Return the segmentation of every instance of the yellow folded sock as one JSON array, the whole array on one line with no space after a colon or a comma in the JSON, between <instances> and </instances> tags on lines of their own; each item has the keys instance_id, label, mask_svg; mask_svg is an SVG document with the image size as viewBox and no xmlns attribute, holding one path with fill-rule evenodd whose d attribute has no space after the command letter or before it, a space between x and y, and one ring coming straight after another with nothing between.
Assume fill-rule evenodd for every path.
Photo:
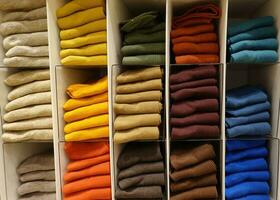
<instances>
[{"instance_id":1,"label":"yellow folded sock","mask_svg":"<svg viewBox=\"0 0 280 200\"><path fill-rule=\"evenodd\" d=\"M68 56L89 56L102 55L106 55L107 53L107 43L98 43L100 44L95 44L86 46L84 47L72 49L64 49L60 51L60 57L63 58L67 57Z\"/></svg>"},{"instance_id":2,"label":"yellow folded sock","mask_svg":"<svg viewBox=\"0 0 280 200\"><path fill-rule=\"evenodd\" d=\"M67 40L62 40L60 43L62 49L72 48L76 48L91 44L104 43L108 42L107 41L107 32L105 31L99 31L101 32L97 32L91 33L87 35L71 39Z\"/></svg>"},{"instance_id":3,"label":"yellow folded sock","mask_svg":"<svg viewBox=\"0 0 280 200\"><path fill-rule=\"evenodd\" d=\"M70 29L68 29L60 31L60 36L61 40L65 40L74 38L85 35L89 33L95 32L102 31L106 30L106 19L102 19L100 20L94 21L81 26Z\"/></svg>"},{"instance_id":4,"label":"yellow folded sock","mask_svg":"<svg viewBox=\"0 0 280 200\"><path fill-rule=\"evenodd\" d=\"M103 6L104 8L104 0L73 0L66 4L62 7L58 9L57 8L56 14L58 18L64 17L81 10L83 10L96 7Z\"/></svg>"},{"instance_id":5,"label":"yellow folded sock","mask_svg":"<svg viewBox=\"0 0 280 200\"><path fill-rule=\"evenodd\" d=\"M100 103L109 101L108 100L108 93L106 92L101 94L100 94L89 97L82 98L76 99L70 99L66 102L65 103L63 107L65 111L70 111L75 109L78 108L90 105Z\"/></svg>"},{"instance_id":6,"label":"yellow folded sock","mask_svg":"<svg viewBox=\"0 0 280 200\"><path fill-rule=\"evenodd\" d=\"M107 76L104 76L104 77L92 83L88 84L73 84L68 87L66 92L70 97L75 98L80 98L92 96L96 95L101 94L108 91L108 80Z\"/></svg>"},{"instance_id":7,"label":"yellow folded sock","mask_svg":"<svg viewBox=\"0 0 280 200\"><path fill-rule=\"evenodd\" d=\"M62 65L69 66L92 66L96 67L105 68L107 64L107 55L99 55L97 56L88 56L90 57L84 56L69 56L61 60Z\"/></svg>"},{"instance_id":8,"label":"yellow folded sock","mask_svg":"<svg viewBox=\"0 0 280 200\"><path fill-rule=\"evenodd\" d=\"M108 114L105 114L101 115L95 116L78 121L73 122L66 125L65 124L64 131L67 135L68 134L73 132L82 130L92 128L103 126L108 126L109 122L109 118Z\"/></svg>"},{"instance_id":9,"label":"yellow folded sock","mask_svg":"<svg viewBox=\"0 0 280 200\"><path fill-rule=\"evenodd\" d=\"M108 112L108 102L102 102L104 103L100 103L87 106L79 108L76 109L65 113L64 116L64 120L69 123L75 121L76 121L90 117L102 114L107 114Z\"/></svg>"},{"instance_id":10,"label":"yellow folded sock","mask_svg":"<svg viewBox=\"0 0 280 200\"><path fill-rule=\"evenodd\" d=\"M76 131L65 135L65 140L66 142L75 141L80 141L96 139L103 138L108 138L109 136L109 127L107 126L101 126L103 127L99 127L88 129L83 130L79 131Z\"/></svg>"},{"instance_id":11,"label":"yellow folded sock","mask_svg":"<svg viewBox=\"0 0 280 200\"><path fill-rule=\"evenodd\" d=\"M68 29L80 26L96 20L103 19L106 17L104 13L104 8L102 7L95 7L97 8L93 8L89 9L74 13L74 14L61 18L58 19L57 22L60 29Z\"/></svg>"}]
</instances>

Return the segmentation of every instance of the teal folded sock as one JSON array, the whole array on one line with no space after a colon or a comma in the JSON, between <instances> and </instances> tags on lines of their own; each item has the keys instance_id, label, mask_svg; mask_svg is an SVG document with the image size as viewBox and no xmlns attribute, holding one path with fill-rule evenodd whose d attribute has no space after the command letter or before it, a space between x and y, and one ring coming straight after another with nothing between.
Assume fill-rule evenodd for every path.
<instances>
[{"instance_id":1,"label":"teal folded sock","mask_svg":"<svg viewBox=\"0 0 280 200\"><path fill-rule=\"evenodd\" d=\"M129 56L123 57L122 64L125 65L161 65L165 64L165 55L161 55L160 54L156 55L147 55Z\"/></svg>"},{"instance_id":2,"label":"teal folded sock","mask_svg":"<svg viewBox=\"0 0 280 200\"><path fill-rule=\"evenodd\" d=\"M231 55L230 62L233 63L257 64L260 63L274 63L278 61L278 54L276 51L272 50L259 50L255 51L249 50L245 50L232 54Z\"/></svg>"},{"instance_id":3,"label":"teal folded sock","mask_svg":"<svg viewBox=\"0 0 280 200\"><path fill-rule=\"evenodd\" d=\"M138 55L155 54L165 54L165 43L148 43L144 44L128 45L126 45L121 48L121 53L122 51L123 56L133 56Z\"/></svg>"},{"instance_id":4,"label":"teal folded sock","mask_svg":"<svg viewBox=\"0 0 280 200\"><path fill-rule=\"evenodd\" d=\"M125 34L124 38L123 45L131 45L135 44L150 43L158 43L165 42L165 31L160 31L152 33L146 33L148 34L142 33L140 33L136 31L132 33Z\"/></svg>"}]
</instances>

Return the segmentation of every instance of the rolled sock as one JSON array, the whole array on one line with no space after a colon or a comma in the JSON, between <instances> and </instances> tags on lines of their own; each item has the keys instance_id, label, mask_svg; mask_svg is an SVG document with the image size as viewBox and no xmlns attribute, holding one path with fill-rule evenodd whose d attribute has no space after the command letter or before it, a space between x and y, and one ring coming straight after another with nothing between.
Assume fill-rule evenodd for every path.
<instances>
[{"instance_id":1,"label":"rolled sock","mask_svg":"<svg viewBox=\"0 0 280 200\"><path fill-rule=\"evenodd\" d=\"M253 123L264 122L268 122L270 118L270 116L269 112L262 112L260 113L254 114L246 116L236 117L227 117L226 120L226 126L227 128L231 128L236 126L248 124Z\"/></svg>"},{"instance_id":2,"label":"rolled sock","mask_svg":"<svg viewBox=\"0 0 280 200\"><path fill-rule=\"evenodd\" d=\"M226 174L230 174L247 171L261 171L266 170L268 169L268 165L266 160L263 158L259 158L257 159L253 159L242 161L238 161L231 163L226 164Z\"/></svg>"},{"instance_id":3,"label":"rolled sock","mask_svg":"<svg viewBox=\"0 0 280 200\"><path fill-rule=\"evenodd\" d=\"M246 172L242 172L236 173L226 176L225 181L226 187L230 187L243 182L260 181L258 182L264 181L262 182L269 181L270 177L270 175L269 171L244 171Z\"/></svg>"},{"instance_id":4,"label":"rolled sock","mask_svg":"<svg viewBox=\"0 0 280 200\"><path fill-rule=\"evenodd\" d=\"M266 101L266 102L255 104L240 108L241 109L228 109L226 110L226 114L229 116L239 117L242 116L246 116L258 113L264 112L269 110L271 106L270 102Z\"/></svg>"},{"instance_id":5,"label":"rolled sock","mask_svg":"<svg viewBox=\"0 0 280 200\"><path fill-rule=\"evenodd\" d=\"M232 128L227 128L227 135L230 137L235 137L239 136L248 135L252 136L253 135L257 135L261 136L270 134L272 130L271 125L267 122L261 122L259 123L253 123L244 125L236 126Z\"/></svg>"},{"instance_id":6,"label":"rolled sock","mask_svg":"<svg viewBox=\"0 0 280 200\"><path fill-rule=\"evenodd\" d=\"M228 152L227 151L226 158L226 163L228 163L240 160L246 159L259 158L264 157L264 158L268 156L268 151L266 147L255 147L257 148L253 148L240 151Z\"/></svg>"},{"instance_id":7,"label":"rolled sock","mask_svg":"<svg viewBox=\"0 0 280 200\"><path fill-rule=\"evenodd\" d=\"M226 143L226 147L227 151L233 151L249 149L257 147L261 147L266 145L266 140L228 140Z\"/></svg>"}]
</instances>

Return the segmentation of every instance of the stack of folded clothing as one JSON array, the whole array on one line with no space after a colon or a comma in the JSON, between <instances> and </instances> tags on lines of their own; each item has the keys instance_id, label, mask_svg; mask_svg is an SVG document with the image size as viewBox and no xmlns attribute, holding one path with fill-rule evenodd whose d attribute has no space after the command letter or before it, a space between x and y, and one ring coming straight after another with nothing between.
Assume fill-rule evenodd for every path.
<instances>
[{"instance_id":1,"label":"stack of folded clothing","mask_svg":"<svg viewBox=\"0 0 280 200\"><path fill-rule=\"evenodd\" d=\"M216 186L218 182L216 172L217 174L217 168L215 163L213 160L216 156L215 151L213 145L209 144L191 145L186 147L186 144L177 145L176 143L176 148L171 152L170 163L171 161L172 171L170 175L171 180L171 199L174 200L197 199L218 199L218 194Z\"/></svg>"},{"instance_id":2,"label":"stack of folded clothing","mask_svg":"<svg viewBox=\"0 0 280 200\"><path fill-rule=\"evenodd\" d=\"M161 152L160 148L159 143L151 142L141 142L137 143L129 143L125 146L120 155L117 162L117 166L119 171L117 179L116 198L119 199L163 199L163 195L162 188L165 184L165 178L163 158Z\"/></svg>"},{"instance_id":3,"label":"stack of folded clothing","mask_svg":"<svg viewBox=\"0 0 280 200\"><path fill-rule=\"evenodd\" d=\"M57 10L57 22L60 29L61 47L60 56L62 65L94 65L96 66L101 65L103 66L107 64L107 37L106 26L105 5L104 0L83 0L85 1L77 0L72 0Z\"/></svg>"},{"instance_id":4,"label":"stack of folded clothing","mask_svg":"<svg viewBox=\"0 0 280 200\"><path fill-rule=\"evenodd\" d=\"M64 186L63 188L64 200L75 200L98 199L102 199L107 200L111 199L111 186L110 167L110 163L109 142L89 142L85 143L81 142L70 142L65 144L64 149L70 161L67 166L67 171L64 175Z\"/></svg>"},{"instance_id":5,"label":"stack of folded clothing","mask_svg":"<svg viewBox=\"0 0 280 200\"><path fill-rule=\"evenodd\" d=\"M241 87L229 90L226 97L226 130L228 137L247 136L262 136L267 135L271 133L270 114L269 112L270 108L270 104L267 93L261 89L257 87L249 86Z\"/></svg>"},{"instance_id":6,"label":"stack of folded clothing","mask_svg":"<svg viewBox=\"0 0 280 200\"><path fill-rule=\"evenodd\" d=\"M269 200L270 198L269 194L270 190L269 182L270 180L270 176L269 167L267 161L268 151L266 145L266 141L262 140L233 140L227 141L226 166L226 177L225 181L226 189L225 193L226 195L226 199L255 200Z\"/></svg>"},{"instance_id":7,"label":"stack of folded clothing","mask_svg":"<svg viewBox=\"0 0 280 200\"><path fill-rule=\"evenodd\" d=\"M65 141L80 141L97 139L102 138L108 138L109 134L109 127L108 104L108 80L107 76L88 84L76 84L70 85L67 89L67 93L71 98L64 105L64 110L67 111L64 115L64 119L67 124L66 124L64 128L65 136Z\"/></svg>"},{"instance_id":8,"label":"stack of folded clothing","mask_svg":"<svg viewBox=\"0 0 280 200\"><path fill-rule=\"evenodd\" d=\"M267 16L261 17L255 19L251 19L247 21L240 23L235 23L229 27L228 34L228 46L230 58L230 63L269 63L278 61L278 47L277 32L274 19L272 16Z\"/></svg>"},{"instance_id":9,"label":"stack of folded clothing","mask_svg":"<svg viewBox=\"0 0 280 200\"><path fill-rule=\"evenodd\" d=\"M171 108L171 115L172 137L174 139L203 138L217 138L220 134L219 121L220 123L219 110L219 90L217 86L217 81L218 67L214 66L201 66L197 67L191 67L170 75L170 86L172 103Z\"/></svg>"},{"instance_id":10,"label":"stack of folded clothing","mask_svg":"<svg viewBox=\"0 0 280 200\"><path fill-rule=\"evenodd\" d=\"M160 67L152 67L150 68L144 68L133 70L128 70L117 76L117 80L116 95L114 107L116 118L114 122L114 131L115 129L114 140L117 143L123 143L138 140L147 140L158 139L160 135L159 126L161 123L161 114L162 106L161 102L162 96L161 89L162 91L162 71Z\"/></svg>"},{"instance_id":11,"label":"stack of folded clothing","mask_svg":"<svg viewBox=\"0 0 280 200\"><path fill-rule=\"evenodd\" d=\"M37 199L44 200L56 200L56 194L55 196L56 188L55 179L55 175L54 158L53 153L45 153L32 156L23 161L18 167L17 170L21 184L17 189L17 192L20 197L17 199L22 200L33 200Z\"/></svg>"},{"instance_id":12,"label":"stack of folded clothing","mask_svg":"<svg viewBox=\"0 0 280 200\"><path fill-rule=\"evenodd\" d=\"M127 65L158 65L165 64L165 23L160 17L158 12L154 11L143 13L125 23L121 28L121 32L122 30L124 34L123 48L122 46L121 50L123 57L122 64Z\"/></svg>"},{"instance_id":13,"label":"stack of folded clothing","mask_svg":"<svg viewBox=\"0 0 280 200\"><path fill-rule=\"evenodd\" d=\"M3 16L1 16L0 34L2 35L3 39L3 47L5 51L5 57L2 63L6 66L13 67L49 67L48 46L47 17L46 4L46 0L39 0L35 2L32 0L19 1L15 0L2 0L0 3L0 11L3 11Z\"/></svg>"},{"instance_id":14,"label":"stack of folded clothing","mask_svg":"<svg viewBox=\"0 0 280 200\"><path fill-rule=\"evenodd\" d=\"M205 63L219 63L219 47L217 39L218 37L216 33L214 20L221 18L220 17L220 8L213 4L207 4L205 5L195 6L189 10L181 16L175 17L173 19L172 25L171 38L173 46L173 52L175 56L175 63L178 64Z\"/></svg>"},{"instance_id":15,"label":"stack of folded clothing","mask_svg":"<svg viewBox=\"0 0 280 200\"><path fill-rule=\"evenodd\" d=\"M50 73L48 69L42 69L40 70L27 70L15 73L11 75L4 81L6 85L14 88L9 92L8 97L9 103L5 107L6 112L3 118L5 122L3 126L4 132L2 136L3 141L8 142L17 142L29 140L52 140L53 135L52 126L52 115L51 94L50 77Z\"/></svg>"}]
</instances>

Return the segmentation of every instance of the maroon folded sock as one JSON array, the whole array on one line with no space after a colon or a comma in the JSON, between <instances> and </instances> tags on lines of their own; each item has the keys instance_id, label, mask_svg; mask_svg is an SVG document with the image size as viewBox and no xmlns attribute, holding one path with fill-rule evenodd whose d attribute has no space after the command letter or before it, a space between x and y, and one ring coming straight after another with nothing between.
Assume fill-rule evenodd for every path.
<instances>
[{"instance_id":1,"label":"maroon folded sock","mask_svg":"<svg viewBox=\"0 0 280 200\"><path fill-rule=\"evenodd\" d=\"M175 101L180 101L185 100L191 98L196 98L200 99L205 98L217 98L219 95L219 90L217 86L205 86L207 87L202 87L192 88L182 89L171 93L171 98Z\"/></svg>"},{"instance_id":2,"label":"maroon folded sock","mask_svg":"<svg viewBox=\"0 0 280 200\"><path fill-rule=\"evenodd\" d=\"M198 124L203 125L218 125L220 120L219 114L217 113L199 113L191 115L182 118L178 118L172 117L171 120L171 125L174 126L181 126L196 125Z\"/></svg>"},{"instance_id":3,"label":"maroon folded sock","mask_svg":"<svg viewBox=\"0 0 280 200\"><path fill-rule=\"evenodd\" d=\"M181 139L198 138L218 138L220 135L220 131L219 126L209 125L191 125L193 126L180 127L176 127L172 128L172 138L175 139Z\"/></svg>"},{"instance_id":4,"label":"maroon folded sock","mask_svg":"<svg viewBox=\"0 0 280 200\"><path fill-rule=\"evenodd\" d=\"M196 112L217 112L219 109L219 103L217 99L203 99L201 100L187 101L176 103L173 104L171 108L171 116L179 117L180 116L184 116L192 114Z\"/></svg>"},{"instance_id":5,"label":"maroon folded sock","mask_svg":"<svg viewBox=\"0 0 280 200\"><path fill-rule=\"evenodd\" d=\"M195 67L186 69L179 72L175 74L171 74L170 79L170 84L174 84L179 83L190 81L207 78L213 78L217 77L218 70L216 66L198 66L200 67Z\"/></svg>"},{"instance_id":6,"label":"maroon folded sock","mask_svg":"<svg viewBox=\"0 0 280 200\"><path fill-rule=\"evenodd\" d=\"M213 86L217 85L217 79L213 78L208 78L210 79L202 79L193 81L178 83L180 84L171 84L170 87L171 92L174 92L181 89L190 88L194 88L204 86Z\"/></svg>"}]
</instances>

